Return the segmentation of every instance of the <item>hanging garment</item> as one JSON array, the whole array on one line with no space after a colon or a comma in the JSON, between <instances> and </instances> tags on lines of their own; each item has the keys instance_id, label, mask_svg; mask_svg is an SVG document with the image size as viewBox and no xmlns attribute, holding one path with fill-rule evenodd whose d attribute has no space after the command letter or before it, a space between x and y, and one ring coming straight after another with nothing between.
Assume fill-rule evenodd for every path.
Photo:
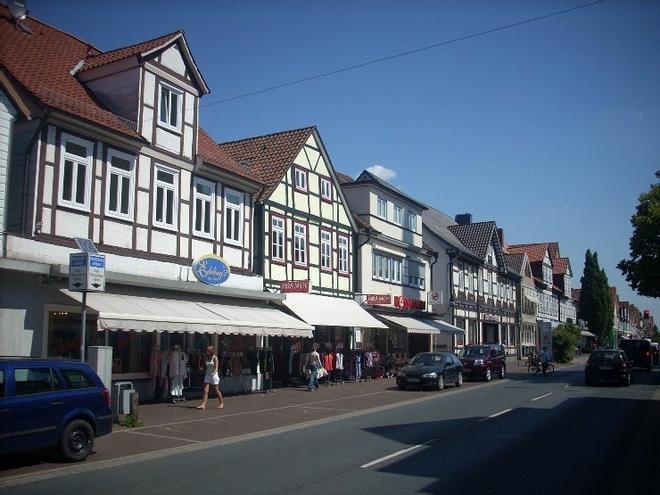
<instances>
[{"instance_id":1,"label":"hanging garment","mask_svg":"<svg viewBox=\"0 0 660 495\"><path fill-rule=\"evenodd\" d=\"M343 365L343 354L341 353L336 353L336 359L335 368L338 370L343 370L344 366Z\"/></svg>"}]
</instances>

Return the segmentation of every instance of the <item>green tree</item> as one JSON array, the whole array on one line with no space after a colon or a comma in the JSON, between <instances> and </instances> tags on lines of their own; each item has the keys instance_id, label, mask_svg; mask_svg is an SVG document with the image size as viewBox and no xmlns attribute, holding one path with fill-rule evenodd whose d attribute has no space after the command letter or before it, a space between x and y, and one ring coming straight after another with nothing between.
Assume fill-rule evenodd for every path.
<instances>
[{"instance_id":1,"label":"green tree","mask_svg":"<svg viewBox=\"0 0 660 495\"><path fill-rule=\"evenodd\" d=\"M636 212L631 218L631 223L633 227L633 233L629 243L630 251L630 259L620 261L617 266L626 278L632 288L640 295L651 297L660 297L660 184L653 184L649 192L641 194Z\"/></svg>"},{"instance_id":2,"label":"green tree","mask_svg":"<svg viewBox=\"0 0 660 495\"><path fill-rule=\"evenodd\" d=\"M571 322L566 322L568 323L558 325L553 331L552 341L553 349L553 357L558 362L569 362L573 359L580 333L580 329Z\"/></svg>"},{"instance_id":3,"label":"green tree","mask_svg":"<svg viewBox=\"0 0 660 495\"><path fill-rule=\"evenodd\" d=\"M601 344L608 342L610 345L614 345L612 334L614 321L613 309L609 291L609 286L606 274L599 266L597 253L587 250L585 256L585 264L583 274L581 278L581 288L579 304L579 318L586 321L591 332L595 334Z\"/></svg>"}]
</instances>

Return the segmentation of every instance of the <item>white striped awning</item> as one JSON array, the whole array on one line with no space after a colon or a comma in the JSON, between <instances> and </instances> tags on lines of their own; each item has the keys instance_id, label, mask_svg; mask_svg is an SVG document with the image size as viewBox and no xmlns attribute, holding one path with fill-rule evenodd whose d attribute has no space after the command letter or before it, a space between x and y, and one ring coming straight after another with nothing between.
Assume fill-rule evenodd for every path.
<instances>
[{"instance_id":1,"label":"white striped awning","mask_svg":"<svg viewBox=\"0 0 660 495\"><path fill-rule=\"evenodd\" d=\"M419 318L408 316L402 316L378 313L378 317L382 318L406 329L408 333L433 335L441 333L464 334L465 330L438 319L424 318Z\"/></svg>"}]
</instances>

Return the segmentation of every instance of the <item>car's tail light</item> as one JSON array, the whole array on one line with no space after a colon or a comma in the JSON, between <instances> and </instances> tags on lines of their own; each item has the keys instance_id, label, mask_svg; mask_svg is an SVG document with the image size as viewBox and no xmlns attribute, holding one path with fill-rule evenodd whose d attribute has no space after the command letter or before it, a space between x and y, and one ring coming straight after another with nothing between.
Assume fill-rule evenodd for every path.
<instances>
[{"instance_id":1,"label":"car's tail light","mask_svg":"<svg viewBox=\"0 0 660 495\"><path fill-rule=\"evenodd\" d=\"M107 406L111 406L111 403L110 392L107 388L103 388L101 395L103 399Z\"/></svg>"},{"instance_id":2,"label":"car's tail light","mask_svg":"<svg viewBox=\"0 0 660 495\"><path fill-rule=\"evenodd\" d=\"M646 356L650 356L650 352L647 351L645 354Z\"/></svg>"}]
</instances>

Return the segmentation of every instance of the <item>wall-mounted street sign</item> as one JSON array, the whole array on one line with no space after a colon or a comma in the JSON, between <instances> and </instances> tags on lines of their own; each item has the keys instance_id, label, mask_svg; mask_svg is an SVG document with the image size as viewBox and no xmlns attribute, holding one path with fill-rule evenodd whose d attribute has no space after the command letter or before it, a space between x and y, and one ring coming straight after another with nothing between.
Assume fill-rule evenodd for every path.
<instances>
[{"instance_id":1,"label":"wall-mounted street sign","mask_svg":"<svg viewBox=\"0 0 660 495\"><path fill-rule=\"evenodd\" d=\"M280 293L309 293L311 288L310 280L294 280L292 281L282 281L280 285Z\"/></svg>"},{"instance_id":2,"label":"wall-mounted street sign","mask_svg":"<svg viewBox=\"0 0 660 495\"><path fill-rule=\"evenodd\" d=\"M213 254L208 254L199 257L192 263L192 271L195 277L202 283L207 285L218 286L227 281L230 275L230 268L228 263L222 258Z\"/></svg>"},{"instance_id":3,"label":"wall-mounted street sign","mask_svg":"<svg viewBox=\"0 0 660 495\"><path fill-rule=\"evenodd\" d=\"M376 305L392 305L392 298L391 294L366 294L366 304L371 306Z\"/></svg>"},{"instance_id":4,"label":"wall-mounted street sign","mask_svg":"<svg viewBox=\"0 0 660 495\"><path fill-rule=\"evenodd\" d=\"M69 290L80 292L101 292L105 291L105 255L97 253L95 254L85 252L81 253L71 253L69 265Z\"/></svg>"}]
</instances>

